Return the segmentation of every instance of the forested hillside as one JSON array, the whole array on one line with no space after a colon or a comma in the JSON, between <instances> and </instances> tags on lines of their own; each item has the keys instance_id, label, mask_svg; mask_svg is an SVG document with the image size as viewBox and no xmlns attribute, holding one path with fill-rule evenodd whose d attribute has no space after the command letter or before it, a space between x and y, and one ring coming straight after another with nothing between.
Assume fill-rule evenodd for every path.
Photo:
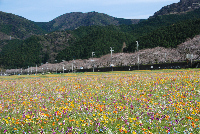
<instances>
[{"instance_id":1,"label":"forested hillside","mask_svg":"<svg viewBox=\"0 0 200 134\"><path fill-rule=\"evenodd\" d=\"M199 8L200 8L200 0L180 0L180 2L171 4L172 5L168 5L163 7L152 16L152 17L165 15L174 14L182 14L193 11Z\"/></svg>"},{"instance_id":2,"label":"forested hillside","mask_svg":"<svg viewBox=\"0 0 200 134\"><path fill-rule=\"evenodd\" d=\"M200 34L200 19L196 19L194 20L189 20L174 24L173 24L169 26L162 27L154 31L139 37L136 40L140 41L140 49L149 48L153 48L158 46L167 48L171 47L175 48L178 45L182 43L188 39L188 38L192 38L196 35ZM128 49L132 51L136 49L132 46L134 45L130 45Z\"/></svg>"},{"instance_id":3,"label":"forested hillside","mask_svg":"<svg viewBox=\"0 0 200 134\"><path fill-rule=\"evenodd\" d=\"M73 45L71 45L62 51L58 53L57 57L55 58L59 61L63 60L71 60L75 58L78 59L86 59L91 57L91 53L94 52L95 52L96 57L99 57L106 54L110 52L110 47L113 47L115 50L115 52L123 52L122 48L124 43L127 44L131 43L132 41L132 37L131 35L120 31L117 27L113 26L99 27L101 26L92 26L94 27L90 27L90 31L84 31L81 36L80 34L77 38ZM83 28L79 28L85 30L86 30L84 26ZM75 29L74 34L79 30L76 31Z\"/></svg>"},{"instance_id":4,"label":"forested hillside","mask_svg":"<svg viewBox=\"0 0 200 134\"><path fill-rule=\"evenodd\" d=\"M196 35L200 34L200 9L199 9L183 14L178 14L158 16L141 21L137 24L130 24L132 20L128 21L123 19L110 18L106 18L104 14L99 14L95 12L90 13L91 15L89 20L88 14L83 14L86 16L82 21L87 18L88 19L88 24L92 24L89 22L94 22L98 25L81 26L78 20L76 24L69 26L77 29L71 30L64 30L68 29L65 24L61 20L66 20L65 15L58 18L49 23L49 27L44 23L37 23L37 25L34 29L38 32L35 32L36 35L27 38L28 33L24 37L21 33L14 35L17 37L9 40L9 36L0 30L2 37L0 43L0 61L1 67L8 68L16 68L29 66L48 62L51 63L59 62L63 60L82 59L86 59L91 57L91 53L95 51L95 57L99 57L106 54L110 53L110 47L113 47L115 53L120 52L135 52L136 48L136 41L139 41L139 49L152 48L159 46L162 47L175 47L184 42L189 38L192 38ZM26 22L31 24L30 28L35 26L32 22L25 19L21 19ZM100 22L95 16L100 16L102 17ZM43 31L50 31L53 30L58 30L46 33ZM6 24L4 26L0 29L6 29ZM73 14L71 14L69 18L73 18ZM20 19L19 27L22 23ZM15 25L11 23L12 28ZM37 29L40 25L39 32ZM74 13L74 17L78 15ZM84 15L80 13L80 16ZM10 18L12 20L12 14ZM45 28L42 31L41 28ZM5 24L5 22L1 23Z\"/></svg>"},{"instance_id":5,"label":"forested hillside","mask_svg":"<svg viewBox=\"0 0 200 134\"><path fill-rule=\"evenodd\" d=\"M130 19L116 18L103 13L93 12L84 13L80 12L73 12L71 13L67 13L60 16L56 18L49 22L38 22L34 23L36 24L45 30L49 32L55 31L60 30L58 31L65 30L73 30L80 27L81 26L91 26L95 25L99 26L116 25L121 25L123 24L128 25L133 24L137 24L141 21L144 21L141 19Z\"/></svg>"},{"instance_id":6,"label":"forested hillside","mask_svg":"<svg viewBox=\"0 0 200 134\"><path fill-rule=\"evenodd\" d=\"M9 13L5 13L0 11L0 32L6 34L7 36L11 36L12 38L25 39L35 34L40 35L45 33L43 29L39 27L33 22L22 17Z\"/></svg>"}]
</instances>

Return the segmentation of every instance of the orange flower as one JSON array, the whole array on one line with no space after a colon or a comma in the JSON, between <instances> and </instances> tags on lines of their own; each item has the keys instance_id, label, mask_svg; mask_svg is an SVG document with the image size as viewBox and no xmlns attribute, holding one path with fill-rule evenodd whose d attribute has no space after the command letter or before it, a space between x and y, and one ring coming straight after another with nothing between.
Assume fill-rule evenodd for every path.
<instances>
[{"instance_id":1,"label":"orange flower","mask_svg":"<svg viewBox=\"0 0 200 134\"><path fill-rule=\"evenodd\" d=\"M189 116L190 117L185 117L188 119L193 120L193 118Z\"/></svg>"},{"instance_id":2,"label":"orange flower","mask_svg":"<svg viewBox=\"0 0 200 134\"><path fill-rule=\"evenodd\" d=\"M194 129L196 125L195 125L193 121L192 122L192 126Z\"/></svg>"},{"instance_id":3,"label":"orange flower","mask_svg":"<svg viewBox=\"0 0 200 134\"><path fill-rule=\"evenodd\" d=\"M14 130L17 130L17 128L14 128Z\"/></svg>"},{"instance_id":4,"label":"orange flower","mask_svg":"<svg viewBox=\"0 0 200 134\"><path fill-rule=\"evenodd\" d=\"M117 111L113 111L113 113L117 114Z\"/></svg>"},{"instance_id":5,"label":"orange flower","mask_svg":"<svg viewBox=\"0 0 200 134\"><path fill-rule=\"evenodd\" d=\"M123 130L121 129L118 130L121 132L123 132Z\"/></svg>"}]
</instances>

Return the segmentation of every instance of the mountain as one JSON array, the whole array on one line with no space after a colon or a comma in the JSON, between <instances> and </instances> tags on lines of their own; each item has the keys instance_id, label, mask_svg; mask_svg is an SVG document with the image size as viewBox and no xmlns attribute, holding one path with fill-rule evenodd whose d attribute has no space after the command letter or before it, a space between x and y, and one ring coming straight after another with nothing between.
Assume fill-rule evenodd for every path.
<instances>
[{"instance_id":1,"label":"mountain","mask_svg":"<svg viewBox=\"0 0 200 134\"><path fill-rule=\"evenodd\" d=\"M13 38L24 39L33 35L38 34L44 34L45 32L44 30L39 27L33 22L22 17L9 13L5 13L0 11L0 33L1 40L4 39L11 39L6 36L10 36Z\"/></svg>"},{"instance_id":2,"label":"mountain","mask_svg":"<svg viewBox=\"0 0 200 134\"><path fill-rule=\"evenodd\" d=\"M115 25L119 25L126 24L124 25L136 24L140 22L142 20L138 19L130 19L116 18L103 13L93 12L84 13L80 12L73 12L71 13L67 13L56 18L49 22L38 22L34 23L36 24L47 31L50 32L60 30L58 31L65 30L73 30L81 26L89 26L96 25L100 26Z\"/></svg>"},{"instance_id":3,"label":"mountain","mask_svg":"<svg viewBox=\"0 0 200 134\"><path fill-rule=\"evenodd\" d=\"M165 15L174 14L181 14L189 12L199 8L200 6L200 0L180 0L180 2L171 4L172 5L168 5L163 7L158 11L151 17L150 18L157 16Z\"/></svg>"},{"instance_id":4,"label":"mountain","mask_svg":"<svg viewBox=\"0 0 200 134\"><path fill-rule=\"evenodd\" d=\"M63 60L68 61L74 59L87 59L91 57L91 52L95 52L95 56L98 57L110 53L110 47L114 47L114 52L135 52L136 46L136 41L139 41L139 49L153 48L158 46L163 47L173 47L175 48L189 38L192 38L196 35L200 34L200 8L181 14L174 14L158 15L147 20L132 20L115 18L107 15L95 12L83 13L73 13L65 14L49 22L32 22L22 18L20 18L18 23L22 24L22 20L28 23L25 25L24 29L28 28L30 22L30 30L35 26L36 28L40 27L39 30L43 30L29 37L25 36L22 38L16 38L12 37L12 41L8 39L11 37L0 30L0 36L2 40L0 40L0 65L5 68L14 68L25 67L48 62L50 63L60 62ZM8 24L19 26L11 21ZM134 21L138 24L133 24ZM15 32L16 36L19 33Z\"/></svg>"}]
</instances>

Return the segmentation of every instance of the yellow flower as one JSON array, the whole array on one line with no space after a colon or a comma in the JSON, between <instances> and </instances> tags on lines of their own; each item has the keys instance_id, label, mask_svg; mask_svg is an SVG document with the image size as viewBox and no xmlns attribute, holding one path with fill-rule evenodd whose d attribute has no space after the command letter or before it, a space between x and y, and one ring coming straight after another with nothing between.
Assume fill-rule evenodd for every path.
<instances>
[{"instance_id":1,"label":"yellow flower","mask_svg":"<svg viewBox=\"0 0 200 134\"><path fill-rule=\"evenodd\" d=\"M131 118L134 120L136 120L136 118Z\"/></svg>"},{"instance_id":2,"label":"yellow flower","mask_svg":"<svg viewBox=\"0 0 200 134\"><path fill-rule=\"evenodd\" d=\"M132 134L137 134L134 130Z\"/></svg>"}]
</instances>

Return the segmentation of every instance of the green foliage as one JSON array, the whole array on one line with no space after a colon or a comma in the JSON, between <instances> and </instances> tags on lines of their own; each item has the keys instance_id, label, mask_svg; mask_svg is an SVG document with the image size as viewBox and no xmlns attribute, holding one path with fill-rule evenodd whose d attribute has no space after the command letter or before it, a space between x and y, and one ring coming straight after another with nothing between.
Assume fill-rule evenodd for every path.
<instances>
[{"instance_id":1,"label":"green foliage","mask_svg":"<svg viewBox=\"0 0 200 134\"><path fill-rule=\"evenodd\" d=\"M65 60L72 60L73 58L80 59L86 59L91 57L91 53L94 52L97 57L99 57L106 54L110 52L110 47L114 47L115 52L121 52L122 50L122 48L123 42L128 43L130 43L132 39L132 36L123 32L119 32L121 31L115 26L108 26L104 27L96 26L91 26L87 28L85 27L80 28L84 30L80 30L80 29L74 31L74 35L75 33L77 37L77 39L73 45L71 45L59 53L58 54L56 58L58 61Z\"/></svg>"},{"instance_id":2,"label":"green foliage","mask_svg":"<svg viewBox=\"0 0 200 134\"><path fill-rule=\"evenodd\" d=\"M10 68L15 68L31 66L35 66L35 64L38 64L42 62L41 48L41 44L38 43L38 37L34 36L33 36L28 39L24 41L18 40L14 40L8 41L6 45L3 48L0 54L0 58L2 59L0 62L5 66L3 67Z\"/></svg>"},{"instance_id":3,"label":"green foliage","mask_svg":"<svg viewBox=\"0 0 200 134\"><path fill-rule=\"evenodd\" d=\"M54 31L54 32L49 33L45 35L36 36L32 36L23 41L22 40L0 41L0 65L6 68L11 68L33 66L33 65L47 62L54 62L56 58L57 61L77 59L86 59L91 57L91 53L95 51L95 56L98 57L110 53L110 47L114 47L114 52L122 52L123 50L127 52L135 52L136 46L136 41L139 41L139 49L151 48L159 46L166 47L175 47L183 42L188 38L191 38L200 33L200 9L181 15L173 15L157 16L147 20L142 20L138 25L126 25L131 23L131 20L118 19L107 16L105 14L91 13L84 16L82 13L77 13L67 14L59 17L48 23L37 23L37 25L49 31ZM34 32L30 27L37 31L34 33L42 34L33 23L25 19L8 14L9 19L4 22L0 23L0 30L8 35L12 33L17 35L15 37L25 38L30 32ZM68 28L78 28L74 30L62 30L62 29L68 25L64 25L67 15L70 17L66 24L70 24ZM122 48L124 41L126 44L126 48L122 50ZM24 32L18 32L18 29L25 29ZM78 23L71 23L78 19ZM82 26L82 24L86 25L88 26ZM119 24L124 24L122 25L116 26ZM0 19L6 18L5 16ZM61 31L55 31L54 30L61 30ZM16 20L13 20L13 16ZM25 28L21 27L25 25ZM16 22L19 21L19 24Z\"/></svg>"},{"instance_id":4,"label":"green foliage","mask_svg":"<svg viewBox=\"0 0 200 134\"><path fill-rule=\"evenodd\" d=\"M121 31L126 32L133 35L135 39L138 39L139 37L147 35L158 29L162 27L169 26L174 24L183 22L189 20L195 20L199 18L200 18L200 9L198 9L193 11L185 14L179 15L174 15L176 14L169 15L157 16L153 18L149 18L148 20L144 20L137 24L133 25L121 25L119 26ZM164 32L163 35L165 34Z\"/></svg>"},{"instance_id":5,"label":"green foliage","mask_svg":"<svg viewBox=\"0 0 200 134\"><path fill-rule=\"evenodd\" d=\"M67 30L73 30L78 28L82 26L92 26L96 25L100 26L117 25L121 25L123 24L128 25L132 24L136 24L141 20L137 20L133 21L131 19L115 18L106 14L95 12L82 13L80 12L75 12L71 13L67 13L60 16L56 18L49 22L35 22L35 24L47 31L50 32L54 31Z\"/></svg>"},{"instance_id":6,"label":"green foliage","mask_svg":"<svg viewBox=\"0 0 200 134\"><path fill-rule=\"evenodd\" d=\"M17 38L24 39L31 36L31 35L36 34L43 34L46 32L41 28L39 27L31 21L19 16L13 14L1 12L0 10L0 32L2 32L13 37Z\"/></svg>"},{"instance_id":7,"label":"green foliage","mask_svg":"<svg viewBox=\"0 0 200 134\"><path fill-rule=\"evenodd\" d=\"M153 48L158 46L163 47L178 47L176 46L182 43L188 38L192 38L196 35L200 34L200 19L195 19L197 20L191 20L185 21L175 24L168 26L162 27L146 35L142 36L141 36L137 39L140 43L140 49L149 48ZM135 49L134 42L133 44L129 46L130 51Z\"/></svg>"}]
</instances>

